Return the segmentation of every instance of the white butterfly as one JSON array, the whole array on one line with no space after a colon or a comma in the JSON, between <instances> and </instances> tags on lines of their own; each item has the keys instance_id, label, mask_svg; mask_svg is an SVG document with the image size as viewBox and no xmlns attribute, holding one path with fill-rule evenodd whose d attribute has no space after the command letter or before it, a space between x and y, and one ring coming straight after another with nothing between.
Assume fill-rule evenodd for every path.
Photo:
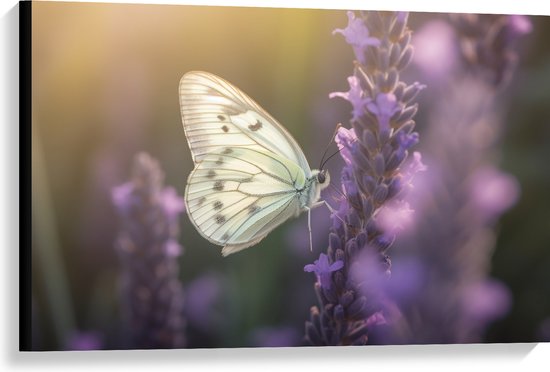
<instances>
[{"instance_id":1,"label":"white butterfly","mask_svg":"<svg viewBox=\"0 0 550 372\"><path fill-rule=\"evenodd\" d=\"M193 71L185 74L180 81L179 94L183 125L195 166L188 178L185 194L186 209L190 219L201 235L214 244L223 245L222 255L226 256L256 244L270 232L291 217L299 215L302 211L308 211L309 222L311 209L325 202L319 201L320 193L329 183L328 171L311 170L301 149L290 133L263 109L242 91L223 79L210 73Z\"/></svg>"}]
</instances>

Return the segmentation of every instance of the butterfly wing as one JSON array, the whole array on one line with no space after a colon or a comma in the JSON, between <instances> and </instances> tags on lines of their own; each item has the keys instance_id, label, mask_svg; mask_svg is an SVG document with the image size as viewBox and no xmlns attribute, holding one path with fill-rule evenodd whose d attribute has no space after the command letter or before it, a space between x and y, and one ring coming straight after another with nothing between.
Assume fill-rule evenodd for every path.
<instances>
[{"instance_id":1,"label":"butterfly wing","mask_svg":"<svg viewBox=\"0 0 550 372\"><path fill-rule=\"evenodd\" d=\"M223 79L210 73L194 71L185 74L181 79L179 87L180 107L184 129L195 164L200 163L207 156L218 149L224 147L243 147L277 154L297 164L305 173L307 178L311 176L311 171L307 161L300 147L290 134L278 122L242 91Z\"/></svg>"},{"instance_id":2,"label":"butterfly wing","mask_svg":"<svg viewBox=\"0 0 550 372\"><path fill-rule=\"evenodd\" d=\"M224 246L222 253L225 256L256 244L275 228L289 218L299 213L301 209L298 190L304 187L306 180L303 170L294 162L274 153L250 147L234 147L228 146L211 152L203 156L189 177L185 193L185 199L188 213L192 222L203 237L215 244Z\"/></svg>"},{"instance_id":3,"label":"butterfly wing","mask_svg":"<svg viewBox=\"0 0 550 372\"><path fill-rule=\"evenodd\" d=\"M207 72L189 72L182 77L179 87L180 106L184 129L195 164L195 168L188 178L186 193L187 210L191 220L201 235L211 242L224 246L222 254L227 255L256 244L272 230L292 216L297 215L301 210L299 190L304 189L306 180L311 176L311 170L299 145L281 125L247 95L223 79Z\"/></svg>"}]
</instances>

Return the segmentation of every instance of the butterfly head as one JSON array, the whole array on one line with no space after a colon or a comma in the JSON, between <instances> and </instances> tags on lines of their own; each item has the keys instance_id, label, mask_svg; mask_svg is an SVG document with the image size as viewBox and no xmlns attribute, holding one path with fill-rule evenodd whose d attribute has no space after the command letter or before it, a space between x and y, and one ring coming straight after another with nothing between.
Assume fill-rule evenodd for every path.
<instances>
[{"instance_id":1,"label":"butterfly head","mask_svg":"<svg viewBox=\"0 0 550 372\"><path fill-rule=\"evenodd\" d=\"M326 170L321 170L317 173L316 178L316 179L321 189L324 189L330 182L330 175L328 171Z\"/></svg>"},{"instance_id":2,"label":"butterfly head","mask_svg":"<svg viewBox=\"0 0 550 372\"><path fill-rule=\"evenodd\" d=\"M320 191L326 188L330 183L330 176L328 170L313 170L312 173L312 177L310 178L313 182L319 186L315 187Z\"/></svg>"}]
</instances>

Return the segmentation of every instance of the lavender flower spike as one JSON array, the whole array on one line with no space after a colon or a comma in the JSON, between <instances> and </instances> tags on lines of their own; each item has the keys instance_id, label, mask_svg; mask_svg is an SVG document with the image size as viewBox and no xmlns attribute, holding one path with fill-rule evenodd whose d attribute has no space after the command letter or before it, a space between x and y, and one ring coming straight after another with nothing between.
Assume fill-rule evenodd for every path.
<instances>
[{"instance_id":1,"label":"lavender flower spike","mask_svg":"<svg viewBox=\"0 0 550 372\"><path fill-rule=\"evenodd\" d=\"M367 343L370 329L392 320L378 284L388 280L391 264L387 253L400 229L412 213L404 197L414 173L424 169L418 153L410 164L407 160L409 149L418 142L419 136L414 131L413 118L418 108L413 99L424 86L417 83L408 85L400 80L400 73L412 59L411 33L406 26L408 14L400 12L366 12L357 18L353 12L348 12L349 25L346 29L334 31L343 34L354 50L357 60L354 74L348 80L351 89L345 93L332 93L329 97L340 97L349 101L353 108L350 129L340 127L335 139L345 162L341 175L342 191L345 195L332 219L332 226L329 236L329 247L313 265L306 265L305 271L315 271L319 279L315 286L319 304L311 308L310 320L306 322L305 341L312 345L358 345ZM366 255L377 266L371 271L362 260ZM391 214L402 216L398 224L386 222Z\"/></svg>"},{"instance_id":2,"label":"lavender flower spike","mask_svg":"<svg viewBox=\"0 0 550 372\"><path fill-rule=\"evenodd\" d=\"M112 189L112 200L121 220L121 227L115 245L121 262L121 294L123 315L128 324L129 348L179 348L185 346L183 331L185 323L183 316L183 293L182 286L178 278L178 264L177 259L182 250L178 242L178 219L184 208L183 200L172 187L163 187L163 174L157 162L143 152L135 157L131 181Z\"/></svg>"}]
</instances>

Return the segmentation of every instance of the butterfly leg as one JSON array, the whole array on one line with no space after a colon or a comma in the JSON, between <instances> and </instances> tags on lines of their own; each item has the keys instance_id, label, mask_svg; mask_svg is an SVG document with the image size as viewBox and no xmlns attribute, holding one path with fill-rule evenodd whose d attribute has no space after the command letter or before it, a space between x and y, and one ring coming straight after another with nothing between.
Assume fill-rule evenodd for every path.
<instances>
[{"instance_id":1,"label":"butterfly leg","mask_svg":"<svg viewBox=\"0 0 550 372\"><path fill-rule=\"evenodd\" d=\"M311 219L311 209L315 207L315 203L311 208L306 206L305 209L307 210L308 216L308 226L310 242L310 251L312 252L313 249L312 244L312 238Z\"/></svg>"},{"instance_id":2,"label":"butterfly leg","mask_svg":"<svg viewBox=\"0 0 550 372\"><path fill-rule=\"evenodd\" d=\"M324 204L329 210L331 212L331 216L332 215L339 219L343 224L347 225L347 223L339 216L338 215L336 210L325 200L322 200L315 203L311 206L312 209L319 206Z\"/></svg>"},{"instance_id":3,"label":"butterfly leg","mask_svg":"<svg viewBox=\"0 0 550 372\"><path fill-rule=\"evenodd\" d=\"M311 210L319 206L324 205L328 208L332 215L336 216L343 223L347 225L347 224L341 217L337 215L336 211L326 200L322 200L312 204L310 208L306 206L303 208L307 211L308 215L308 226L310 242L310 250L311 252L313 250L312 241L311 215Z\"/></svg>"}]
</instances>

